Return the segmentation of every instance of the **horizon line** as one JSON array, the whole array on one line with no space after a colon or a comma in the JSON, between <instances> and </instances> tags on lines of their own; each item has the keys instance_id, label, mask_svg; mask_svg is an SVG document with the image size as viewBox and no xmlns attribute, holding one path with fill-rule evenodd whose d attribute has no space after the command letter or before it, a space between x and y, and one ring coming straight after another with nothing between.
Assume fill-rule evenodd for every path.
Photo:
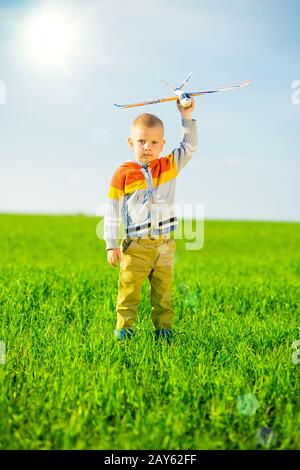
<instances>
[{"instance_id":1,"label":"horizon line","mask_svg":"<svg viewBox=\"0 0 300 470\"><path fill-rule=\"evenodd\" d=\"M80 211L76 212L64 213L65 212L57 213L46 213L40 212L35 213L27 212L0 212L0 216L33 216L40 217L38 216L59 217L80 217L95 218L100 219L104 217L104 215L100 215L87 213ZM176 218L179 220L202 220L206 221L227 222L250 222L273 223L300 223L300 219L266 219L258 218L260 219L248 218L234 218L214 217L210 217L202 219L198 219L194 218L192 219L188 218L182 219L179 217Z\"/></svg>"}]
</instances>

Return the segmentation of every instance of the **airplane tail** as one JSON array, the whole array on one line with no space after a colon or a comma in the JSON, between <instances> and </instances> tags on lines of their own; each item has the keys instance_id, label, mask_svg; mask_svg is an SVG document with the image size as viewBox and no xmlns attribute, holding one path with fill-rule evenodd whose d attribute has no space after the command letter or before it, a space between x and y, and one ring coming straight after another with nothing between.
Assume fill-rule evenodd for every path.
<instances>
[{"instance_id":1,"label":"airplane tail","mask_svg":"<svg viewBox=\"0 0 300 470\"><path fill-rule=\"evenodd\" d=\"M155 77L158 79L163 83L174 92L175 92L175 87L174 87L170 84L164 80L162 79L158 76Z\"/></svg>"},{"instance_id":2,"label":"airplane tail","mask_svg":"<svg viewBox=\"0 0 300 470\"><path fill-rule=\"evenodd\" d=\"M189 73L180 87L178 87L179 90L183 90L183 89L189 80L191 76L192 72L191 70L190 73Z\"/></svg>"}]
</instances>

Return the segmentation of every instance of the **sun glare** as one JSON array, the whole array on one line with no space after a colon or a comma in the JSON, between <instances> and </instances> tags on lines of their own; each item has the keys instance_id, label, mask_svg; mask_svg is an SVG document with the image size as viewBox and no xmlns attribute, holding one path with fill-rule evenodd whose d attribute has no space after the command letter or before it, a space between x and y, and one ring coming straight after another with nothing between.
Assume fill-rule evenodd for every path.
<instances>
[{"instance_id":1,"label":"sun glare","mask_svg":"<svg viewBox=\"0 0 300 470\"><path fill-rule=\"evenodd\" d=\"M32 59L43 65L63 67L67 66L75 51L78 32L74 24L70 21L68 17L61 12L55 12L51 11L38 14L29 18L26 28L26 48Z\"/></svg>"}]
</instances>

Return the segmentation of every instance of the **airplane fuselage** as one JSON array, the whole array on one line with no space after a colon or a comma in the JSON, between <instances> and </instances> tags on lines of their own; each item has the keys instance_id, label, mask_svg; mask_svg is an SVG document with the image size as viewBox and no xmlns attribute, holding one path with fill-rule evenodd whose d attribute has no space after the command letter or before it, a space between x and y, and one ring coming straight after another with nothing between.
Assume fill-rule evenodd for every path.
<instances>
[{"instance_id":1,"label":"airplane fuselage","mask_svg":"<svg viewBox=\"0 0 300 470\"><path fill-rule=\"evenodd\" d=\"M189 94L187 93L182 92L180 89L175 89L175 92L178 97L179 100L181 105L182 106L186 108L190 107L192 102L191 103L191 98Z\"/></svg>"}]
</instances>

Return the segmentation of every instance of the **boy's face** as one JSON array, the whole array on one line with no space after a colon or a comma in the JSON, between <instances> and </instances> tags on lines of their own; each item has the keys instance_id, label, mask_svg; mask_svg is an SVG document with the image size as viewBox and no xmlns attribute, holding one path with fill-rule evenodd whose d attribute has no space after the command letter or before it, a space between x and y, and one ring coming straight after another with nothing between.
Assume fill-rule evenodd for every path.
<instances>
[{"instance_id":1,"label":"boy's face","mask_svg":"<svg viewBox=\"0 0 300 470\"><path fill-rule=\"evenodd\" d=\"M135 125L131 132L131 136L127 139L130 147L134 152L137 160L142 162L147 163L158 158L162 150L165 143L164 137L163 130L161 126L149 127L151 128L141 125Z\"/></svg>"}]
</instances>

